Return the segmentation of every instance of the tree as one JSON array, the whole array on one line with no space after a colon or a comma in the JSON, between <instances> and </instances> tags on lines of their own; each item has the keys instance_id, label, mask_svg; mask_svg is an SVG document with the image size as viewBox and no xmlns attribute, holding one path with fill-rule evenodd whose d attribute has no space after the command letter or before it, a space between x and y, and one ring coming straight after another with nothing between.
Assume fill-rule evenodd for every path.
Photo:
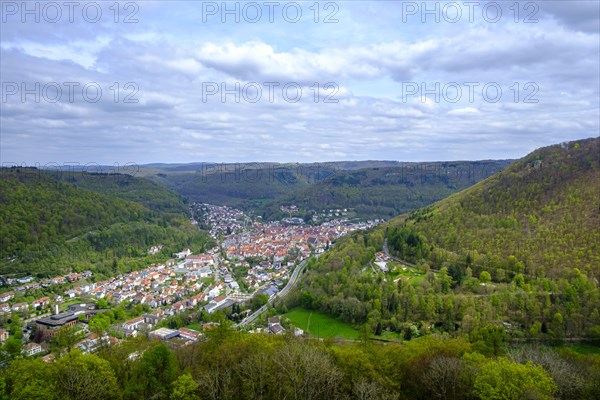
<instances>
[{"instance_id":1,"label":"tree","mask_svg":"<svg viewBox=\"0 0 600 400\"><path fill-rule=\"evenodd\" d=\"M115 375L108 361L104 360L93 354L82 354L77 351L73 351L67 356L63 357L57 362L58 388L63 399L70 400L105 400L120 399L121 395Z\"/></svg>"},{"instance_id":2,"label":"tree","mask_svg":"<svg viewBox=\"0 0 600 400\"><path fill-rule=\"evenodd\" d=\"M516 274L512 281L514 282L516 286L521 288L524 286L525 282L523 274L520 273Z\"/></svg>"},{"instance_id":3,"label":"tree","mask_svg":"<svg viewBox=\"0 0 600 400\"><path fill-rule=\"evenodd\" d=\"M541 330L542 324L540 321L535 321L532 325L529 330L529 333L531 337L537 337Z\"/></svg>"},{"instance_id":4,"label":"tree","mask_svg":"<svg viewBox=\"0 0 600 400\"><path fill-rule=\"evenodd\" d=\"M6 389L6 385L5 378L2 376L0 376L0 400L9 400L8 393L7 395Z\"/></svg>"},{"instance_id":5,"label":"tree","mask_svg":"<svg viewBox=\"0 0 600 400\"><path fill-rule=\"evenodd\" d=\"M556 312L553 317L552 319L551 326L551 332L553 336L556 340L561 340L564 334L564 319L561 313L560 312Z\"/></svg>"},{"instance_id":6,"label":"tree","mask_svg":"<svg viewBox=\"0 0 600 400\"><path fill-rule=\"evenodd\" d=\"M450 288L453 282L452 277L449 275L448 270L445 266L440 269L439 277L440 281L440 286L443 293L446 293Z\"/></svg>"},{"instance_id":7,"label":"tree","mask_svg":"<svg viewBox=\"0 0 600 400\"><path fill-rule=\"evenodd\" d=\"M252 310L255 311L257 310L268 302L269 298L270 297L266 294L262 293L256 293L252 298L249 305Z\"/></svg>"},{"instance_id":8,"label":"tree","mask_svg":"<svg viewBox=\"0 0 600 400\"><path fill-rule=\"evenodd\" d=\"M9 333L14 336L18 339L22 339L22 331L23 323L18 313L12 313L9 328Z\"/></svg>"},{"instance_id":9,"label":"tree","mask_svg":"<svg viewBox=\"0 0 600 400\"><path fill-rule=\"evenodd\" d=\"M583 359L573 358L560 354L555 351L543 347L523 345L513 348L509 355L510 360L516 362L523 364L530 361L542 367L554 381L558 388L557 397L561 399L582 399L591 398L585 393L590 389L589 384L599 382L598 375L594 376L593 365L587 362Z\"/></svg>"},{"instance_id":10,"label":"tree","mask_svg":"<svg viewBox=\"0 0 600 400\"><path fill-rule=\"evenodd\" d=\"M458 357L436 356L431 362L422 377L422 382L433 395L434 398L445 399L455 399L462 398L460 391L460 375L463 368L461 361Z\"/></svg>"},{"instance_id":11,"label":"tree","mask_svg":"<svg viewBox=\"0 0 600 400\"><path fill-rule=\"evenodd\" d=\"M488 283L491 281L491 277L490 273L486 271L482 271L479 276L479 280L483 283L487 284Z\"/></svg>"},{"instance_id":12,"label":"tree","mask_svg":"<svg viewBox=\"0 0 600 400\"><path fill-rule=\"evenodd\" d=\"M171 393L170 400L199 400L200 398L197 394L198 389L199 385L189 374L183 374L178 377L173 383L173 389Z\"/></svg>"},{"instance_id":13,"label":"tree","mask_svg":"<svg viewBox=\"0 0 600 400\"><path fill-rule=\"evenodd\" d=\"M233 331L231 327L231 321L227 319L221 311L217 311L215 314L217 325L206 333L210 340L212 342L216 345L219 345L232 335Z\"/></svg>"},{"instance_id":14,"label":"tree","mask_svg":"<svg viewBox=\"0 0 600 400\"><path fill-rule=\"evenodd\" d=\"M248 398L257 399L257 400L265 398L268 391L268 386L272 378L272 374L270 370L271 364L270 354L263 350L258 352L254 352L241 363L238 372L242 377L246 385L246 390L244 394Z\"/></svg>"},{"instance_id":15,"label":"tree","mask_svg":"<svg viewBox=\"0 0 600 400\"><path fill-rule=\"evenodd\" d=\"M55 400L62 399L57 388L56 370L50 365L37 358L32 359L22 359L13 361L4 376L6 385L5 389L9 399L14 400Z\"/></svg>"},{"instance_id":16,"label":"tree","mask_svg":"<svg viewBox=\"0 0 600 400\"><path fill-rule=\"evenodd\" d=\"M108 303L106 299L102 298L101 298L99 299L98 300L96 306L97 309L107 309L108 307Z\"/></svg>"},{"instance_id":17,"label":"tree","mask_svg":"<svg viewBox=\"0 0 600 400\"><path fill-rule=\"evenodd\" d=\"M277 398L288 398L296 400L311 400L331 398L335 392L341 378L341 374L328 355L313 346L304 346L297 343L290 343L277 351L274 357L278 379L281 383L280 387L281 395Z\"/></svg>"},{"instance_id":18,"label":"tree","mask_svg":"<svg viewBox=\"0 0 600 400\"><path fill-rule=\"evenodd\" d=\"M355 399L361 400L365 400L392 399L396 397L388 393L386 389L382 385L375 381L371 381L363 378L355 382L353 382L352 391Z\"/></svg>"},{"instance_id":19,"label":"tree","mask_svg":"<svg viewBox=\"0 0 600 400\"><path fill-rule=\"evenodd\" d=\"M506 337L506 333L504 327L496 325L488 324L487 326L474 330L471 334L471 342L473 343L473 347L482 354L489 356L498 356L504 343Z\"/></svg>"},{"instance_id":20,"label":"tree","mask_svg":"<svg viewBox=\"0 0 600 400\"><path fill-rule=\"evenodd\" d=\"M375 331L375 335L380 336L382 335L382 326L381 321L378 321L376 327Z\"/></svg>"},{"instance_id":21,"label":"tree","mask_svg":"<svg viewBox=\"0 0 600 400\"><path fill-rule=\"evenodd\" d=\"M0 359L3 360L8 359L6 360L11 360L16 358L20 358L22 355L22 351L23 345L22 340L18 339L14 337L9 337L0 348Z\"/></svg>"},{"instance_id":22,"label":"tree","mask_svg":"<svg viewBox=\"0 0 600 400\"><path fill-rule=\"evenodd\" d=\"M155 398L166 397L170 389L171 383L175 380L177 373L177 362L175 357L164 343L160 343L145 352L139 364L136 365L133 374L133 379L129 379L129 386L128 391L140 394L144 398L157 397Z\"/></svg>"},{"instance_id":23,"label":"tree","mask_svg":"<svg viewBox=\"0 0 600 400\"><path fill-rule=\"evenodd\" d=\"M111 324L110 317L101 313L99 313L92 318L89 322L89 327L90 331L95 333L100 339L109 329Z\"/></svg>"},{"instance_id":24,"label":"tree","mask_svg":"<svg viewBox=\"0 0 600 400\"><path fill-rule=\"evenodd\" d=\"M80 341L85 337L85 333L75 326L68 326L60 329L53 337L53 342L61 349L65 349L65 348L69 351Z\"/></svg>"},{"instance_id":25,"label":"tree","mask_svg":"<svg viewBox=\"0 0 600 400\"><path fill-rule=\"evenodd\" d=\"M541 367L530 362L526 364L520 364L512 362L505 358L501 357L496 361L489 361L480 367L480 371L475 378L473 392L478 398L488 400L525 399L523 398L536 399L552 399L557 388L554 382Z\"/></svg>"}]
</instances>

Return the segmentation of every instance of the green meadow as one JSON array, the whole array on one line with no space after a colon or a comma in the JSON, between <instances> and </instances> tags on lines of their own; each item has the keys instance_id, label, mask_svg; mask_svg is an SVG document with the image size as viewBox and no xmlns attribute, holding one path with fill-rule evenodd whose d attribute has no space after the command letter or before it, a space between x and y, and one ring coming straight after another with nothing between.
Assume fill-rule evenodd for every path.
<instances>
[{"instance_id":1,"label":"green meadow","mask_svg":"<svg viewBox=\"0 0 600 400\"><path fill-rule=\"evenodd\" d=\"M294 308L285 315L291 322L295 326L314 336L322 338L358 339L359 332L351 326L321 312L308 310L301 308Z\"/></svg>"}]
</instances>

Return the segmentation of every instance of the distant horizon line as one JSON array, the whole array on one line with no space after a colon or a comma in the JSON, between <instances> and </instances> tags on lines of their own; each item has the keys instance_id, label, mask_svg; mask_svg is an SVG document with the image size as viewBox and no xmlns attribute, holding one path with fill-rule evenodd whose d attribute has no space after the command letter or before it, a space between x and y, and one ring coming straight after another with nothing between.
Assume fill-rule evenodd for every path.
<instances>
[{"instance_id":1,"label":"distant horizon line","mask_svg":"<svg viewBox=\"0 0 600 400\"><path fill-rule=\"evenodd\" d=\"M0 168L6 169L15 168L60 169L81 169L89 166L102 167L159 167L163 166L168 167L206 165L245 165L249 166L256 165L306 165L329 164L356 163L409 164L455 163L462 162L508 161L514 161L520 158L486 158L484 159L464 159L442 160L414 161L384 160L371 159L361 160L319 161L306 162L294 161L205 161L183 162L158 162L144 163L128 162L122 163L116 162L111 164L107 163L87 162L88 163L70 162L59 163L55 162L50 162L43 164L37 162L33 164L26 163L2 162Z\"/></svg>"}]
</instances>

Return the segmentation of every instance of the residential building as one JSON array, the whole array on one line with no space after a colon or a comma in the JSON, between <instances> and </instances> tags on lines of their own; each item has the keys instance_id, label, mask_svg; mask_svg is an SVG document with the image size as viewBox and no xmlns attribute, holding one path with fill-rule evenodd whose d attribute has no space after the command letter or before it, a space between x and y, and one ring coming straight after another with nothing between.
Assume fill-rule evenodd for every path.
<instances>
[{"instance_id":1,"label":"residential building","mask_svg":"<svg viewBox=\"0 0 600 400\"><path fill-rule=\"evenodd\" d=\"M25 345L23 349L23 353L27 356L32 356L41 352L42 352L42 348L40 344L34 343L29 343Z\"/></svg>"},{"instance_id":2,"label":"residential building","mask_svg":"<svg viewBox=\"0 0 600 400\"><path fill-rule=\"evenodd\" d=\"M10 300L14 297L14 292L10 291L2 294L0 294L0 303L2 303L6 302Z\"/></svg>"},{"instance_id":3,"label":"residential building","mask_svg":"<svg viewBox=\"0 0 600 400\"><path fill-rule=\"evenodd\" d=\"M144 317L137 317L124 322L122 325L123 329L135 330L139 330L140 326L145 323L144 322Z\"/></svg>"}]
</instances>

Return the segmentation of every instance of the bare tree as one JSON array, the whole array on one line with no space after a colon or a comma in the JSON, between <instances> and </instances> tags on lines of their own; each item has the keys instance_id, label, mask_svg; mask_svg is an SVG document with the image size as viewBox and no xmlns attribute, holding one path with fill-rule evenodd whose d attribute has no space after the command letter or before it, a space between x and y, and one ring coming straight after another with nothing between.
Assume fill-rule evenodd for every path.
<instances>
[{"instance_id":1,"label":"bare tree","mask_svg":"<svg viewBox=\"0 0 600 400\"><path fill-rule=\"evenodd\" d=\"M586 370L585 365L564 359L556 352L546 348L538 346L519 346L509 350L507 355L513 361L523 363L530 361L541 366L552 378L558 387L558 397L562 399L571 399L584 398L584 394L586 389Z\"/></svg>"},{"instance_id":2,"label":"bare tree","mask_svg":"<svg viewBox=\"0 0 600 400\"><path fill-rule=\"evenodd\" d=\"M270 365L270 356L263 352L259 352L244 360L237 370L237 372L248 391L248 398L252 398L258 400L262 400L268 393L269 378L271 372Z\"/></svg>"},{"instance_id":3,"label":"bare tree","mask_svg":"<svg viewBox=\"0 0 600 400\"><path fill-rule=\"evenodd\" d=\"M326 354L314 347L305 346L297 343L291 343L277 350L274 356L275 364L278 368L277 372L281 382L280 391L280 398L290 398L294 400L307 400L330 399L334 397L342 377L341 373Z\"/></svg>"},{"instance_id":4,"label":"bare tree","mask_svg":"<svg viewBox=\"0 0 600 400\"><path fill-rule=\"evenodd\" d=\"M446 400L456 399L459 398L459 379L462 368L462 364L459 358L444 356L436 356L431 362L428 368L424 373L422 377L423 383L433 396L435 398Z\"/></svg>"},{"instance_id":5,"label":"bare tree","mask_svg":"<svg viewBox=\"0 0 600 400\"><path fill-rule=\"evenodd\" d=\"M360 400L392 400L398 398L398 394L392 394L381 385L379 383L365 379L363 378L353 384L352 390L353 394L353 398Z\"/></svg>"},{"instance_id":6,"label":"bare tree","mask_svg":"<svg viewBox=\"0 0 600 400\"><path fill-rule=\"evenodd\" d=\"M215 400L222 400L233 399L233 390L231 386L233 378L233 372L232 367L222 365L221 363L214 365L212 365L200 372L196 380L205 398Z\"/></svg>"}]
</instances>

